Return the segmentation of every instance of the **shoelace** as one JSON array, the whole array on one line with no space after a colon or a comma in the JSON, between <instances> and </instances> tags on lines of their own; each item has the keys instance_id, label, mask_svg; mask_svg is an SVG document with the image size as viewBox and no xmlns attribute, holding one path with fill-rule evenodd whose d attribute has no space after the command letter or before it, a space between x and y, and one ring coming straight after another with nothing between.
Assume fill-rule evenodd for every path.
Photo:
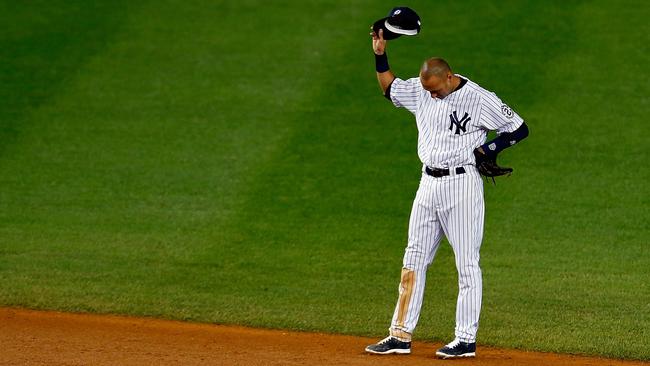
<instances>
[{"instance_id":1,"label":"shoelace","mask_svg":"<svg viewBox=\"0 0 650 366\"><path fill-rule=\"evenodd\" d=\"M391 340L392 336L389 336L387 337L378 343L381 344L382 344L382 345L387 343Z\"/></svg>"},{"instance_id":2,"label":"shoelace","mask_svg":"<svg viewBox=\"0 0 650 366\"><path fill-rule=\"evenodd\" d=\"M457 337L456 339L447 345L447 347L452 349L459 345L460 345L460 341Z\"/></svg>"}]
</instances>

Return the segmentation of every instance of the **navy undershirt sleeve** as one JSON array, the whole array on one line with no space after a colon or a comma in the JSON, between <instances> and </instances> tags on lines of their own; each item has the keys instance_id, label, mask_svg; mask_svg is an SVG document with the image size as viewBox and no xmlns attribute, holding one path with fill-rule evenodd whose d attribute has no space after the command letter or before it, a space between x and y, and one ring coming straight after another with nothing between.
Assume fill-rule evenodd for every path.
<instances>
[{"instance_id":1,"label":"navy undershirt sleeve","mask_svg":"<svg viewBox=\"0 0 650 366\"><path fill-rule=\"evenodd\" d=\"M503 133L498 136L494 139L488 142L481 146L486 155L491 158L496 158L497 154L503 150L519 142L527 137L529 133L529 130L525 122L518 128L518 129L512 132L508 133Z\"/></svg>"}]
</instances>

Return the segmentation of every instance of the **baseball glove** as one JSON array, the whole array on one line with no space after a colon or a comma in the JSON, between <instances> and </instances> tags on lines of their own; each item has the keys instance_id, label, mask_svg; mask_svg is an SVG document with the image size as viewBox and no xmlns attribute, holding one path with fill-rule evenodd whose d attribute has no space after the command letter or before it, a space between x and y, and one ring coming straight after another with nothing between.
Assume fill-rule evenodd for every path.
<instances>
[{"instance_id":1,"label":"baseball glove","mask_svg":"<svg viewBox=\"0 0 650 366\"><path fill-rule=\"evenodd\" d=\"M496 161L496 157L494 158L489 157L484 153L477 149L475 149L474 154L476 162L476 166L478 170L483 176L491 178L494 183L494 177L499 176L505 175L509 175L513 172L513 168L499 166Z\"/></svg>"}]
</instances>

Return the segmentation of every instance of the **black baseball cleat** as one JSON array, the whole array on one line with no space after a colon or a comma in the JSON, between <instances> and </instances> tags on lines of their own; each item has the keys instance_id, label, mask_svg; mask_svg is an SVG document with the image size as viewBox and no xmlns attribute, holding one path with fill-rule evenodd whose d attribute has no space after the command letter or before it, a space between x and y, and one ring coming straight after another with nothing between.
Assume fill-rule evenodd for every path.
<instances>
[{"instance_id":1,"label":"black baseball cleat","mask_svg":"<svg viewBox=\"0 0 650 366\"><path fill-rule=\"evenodd\" d=\"M462 358L475 357L476 353L476 343L469 343L463 342L456 338L454 341L441 348L436 352L436 356L443 359L456 358Z\"/></svg>"},{"instance_id":2,"label":"black baseball cleat","mask_svg":"<svg viewBox=\"0 0 650 366\"><path fill-rule=\"evenodd\" d=\"M392 336L389 336L377 343L366 347L364 351L374 354L410 354L411 350L411 342L404 342Z\"/></svg>"}]
</instances>

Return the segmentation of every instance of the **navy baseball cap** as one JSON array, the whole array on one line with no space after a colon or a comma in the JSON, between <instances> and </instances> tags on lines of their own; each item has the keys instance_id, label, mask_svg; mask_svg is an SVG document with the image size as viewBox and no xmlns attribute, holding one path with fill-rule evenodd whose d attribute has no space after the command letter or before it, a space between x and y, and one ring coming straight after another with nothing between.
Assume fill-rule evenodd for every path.
<instances>
[{"instance_id":1,"label":"navy baseball cap","mask_svg":"<svg viewBox=\"0 0 650 366\"><path fill-rule=\"evenodd\" d=\"M420 19L415 11L407 7L395 7L390 12L388 16L377 21L373 25L373 31L378 35L380 29L383 29L383 38L386 40L396 39L402 35L417 35L420 31Z\"/></svg>"}]
</instances>

